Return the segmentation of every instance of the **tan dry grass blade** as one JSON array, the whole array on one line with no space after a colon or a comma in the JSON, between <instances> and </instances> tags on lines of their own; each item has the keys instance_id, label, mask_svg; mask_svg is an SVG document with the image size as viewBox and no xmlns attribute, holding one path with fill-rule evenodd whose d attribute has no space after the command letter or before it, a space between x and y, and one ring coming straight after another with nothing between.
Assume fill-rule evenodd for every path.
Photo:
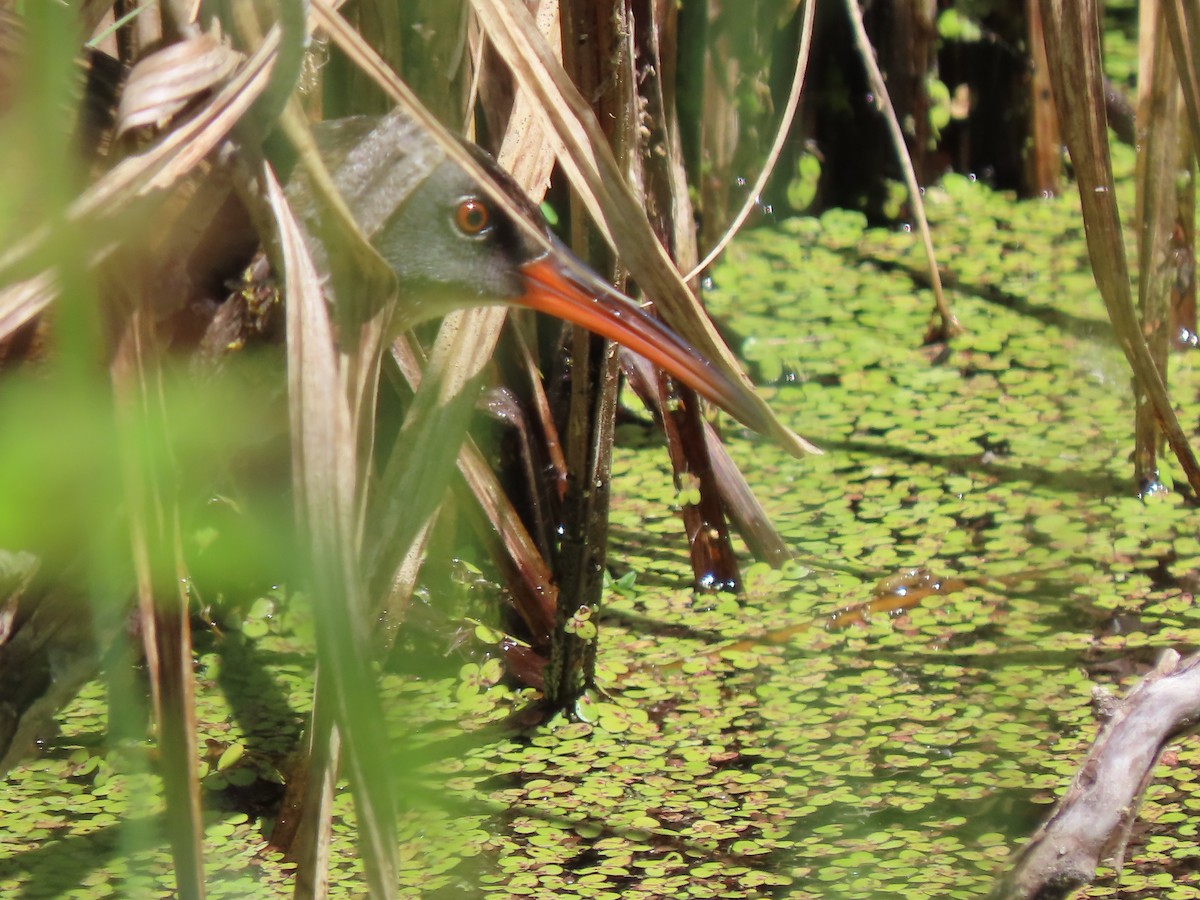
<instances>
[{"instance_id":1,"label":"tan dry grass blade","mask_svg":"<svg viewBox=\"0 0 1200 900\"><path fill-rule=\"evenodd\" d=\"M1168 441L1186 475L1194 493L1200 494L1200 468L1172 407L1164 385L1145 342L1134 306L1109 153L1103 89L1098 12L1094 0L1042 0L1051 80L1079 190L1088 249L1094 276L1116 335L1141 390L1145 391Z\"/></svg>"},{"instance_id":2,"label":"tan dry grass blade","mask_svg":"<svg viewBox=\"0 0 1200 900\"><path fill-rule=\"evenodd\" d=\"M1160 7L1163 13L1166 29L1171 42L1176 67L1183 89L1193 147L1200 148L1200 0L1163 0Z\"/></svg>"},{"instance_id":3,"label":"tan dry grass blade","mask_svg":"<svg viewBox=\"0 0 1200 900\"><path fill-rule=\"evenodd\" d=\"M549 634L557 590L535 542L526 529L483 454L468 435L457 456L457 468L471 496L463 498L464 502L474 502L490 526L490 530L517 566L531 593L543 602L544 621L529 623L532 630ZM392 574L382 622L389 643L399 625L402 606L411 593L415 555L423 551L423 532L413 542L404 559ZM415 392L422 384L426 363L422 352L403 335L393 345L394 377L404 379ZM381 541L381 551L389 540L402 543L397 537ZM410 530L415 523L409 522L404 526ZM523 615L528 611L518 608Z\"/></svg>"},{"instance_id":4,"label":"tan dry grass blade","mask_svg":"<svg viewBox=\"0 0 1200 900\"><path fill-rule=\"evenodd\" d=\"M358 788L354 793L362 849L372 896L394 897L397 847L391 778L383 762L386 750L378 697L368 660L371 643L365 620L366 603L356 536L359 465L358 441L344 383L345 370L336 350L332 325L320 285L321 281L278 183L270 171L265 172L268 196L280 230L280 241L287 295L288 372L294 490L298 517L304 525L309 547L321 665L345 740L350 779ZM316 860L317 867L324 871L325 861Z\"/></svg>"},{"instance_id":5,"label":"tan dry grass blade","mask_svg":"<svg viewBox=\"0 0 1200 900\"><path fill-rule=\"evenodd\" d=\"M58 288L56 276L49 272L42 272L34 277L0 288L0 341L8 338L18 329L30 321L49 305L57 294Z\"/></svg>"},{"instance_id":6,"label":"tan dry grass blade","mask_svg":"<svg viewBox=\"0 0 1200 900\"><path fill-rule=\"evenodd\" d=\"M764 401L753 391L735 359L687 287L654 234L643 209L629 189L590 108L550 52L526 9L514 0L473 0L473 6L488 36L520 85L539 101L535 107L548 133L563 141L557 156L589 211L634 278L653 299L668 323L736 383L759 414L756 421L745 423L778 440L785 449L797 456L821 451L779 422Z\"/></svg>"},{"instance_id":7,"label":"tan dry grass blade","mask_svg":"<svg viewBox=\"0 0 1200 900\"><path fill-rule=\"evenodd\" d=\"M419 564L428 523L445 495L477 396L480 368L491 356L505 313L493 308L453 314L444 320L431 366L375 489L370 545L359 558L360 578L377 585L380 578L397 593L404 594ZM318 894L322 891L321 836L327 833L327 803L339 756L331 721L314 719L310 732L309 790L300 813L302 827L293 845L305 860L310 890ZM363 414L373 400L378 373L378 357L372 350L378 332L342 360L343 378L348 380L346 396L361 416L352 431L359 435L360 447L369 458L370 443L366 435L372 417ZM289 112L284 123L301 149L315 191L342 222L327 232L362 236L357 222L343 204L305 134ZM375 321L402 320L403 316L377 315L372 303L353 303L349 321L342 307L348 292L361 289L336 277L339 332ZM400 80L361 42L361 38L338 19L333 23L346 51L369 70L385 71L397 84ZM405 597L387 597L382 615L385 633L394 633ZM338 686L324 674L318 683L315 705L324 708ZM363 496L356 531L361 536L368 499ZM372 640L361 646L365 655L379 643ZM376 606L364 593L362 603Z\"/></svg>"},{"instance_id":8,"label":"tan dry grass blade","mask_svg":"<svg viewBox=\"0 0 1200 900\"><path fill-rule=\"evenodd\" d=\"M66 213L72 222L83 223L93 219L109 220L126 210L136 199L167 188L192 170L228 133L266 87L279 38L275 30L258 50L243 64L235 75L200 111L146 151L123 160L79 196ZM36 268L54 231L44 224L20 242L0 253L0 285L0 317L5 328L18 327L46 307L54 298L54 277ZM84 233L105 234L107 229L84 225ZM0 330L0 339L11 332Z\"/></svg>"},{"instance_id":9,"label":"tan dry grass blade","mask_svg":"<svg viewBox=\"0 0 1200 900\"><path fill-rule=\"evenodd\" d=\"M463 480L477 502L493 533L501 542L507 555L516 565L519 577L524 581L530 597L535 598L528 609L518 603L516 611L524 617L531 633L549 635L553 625L553 612L557 602L558 588L542 554L483 454L472 441L468 442L458 456L458 468Z\"/></svg>"},{"instance_id":10,"label":"tan dry grass blade","mask_svg":"<svg viewBox=\"0 0 1200 900\"><path fill-rule=\"evenodd\" d=\"M298 165L304 168L309 195L304 202L313 203L323 224L321 236L307 235L308 245L321 253L336 300L332 305L334 329L341 346L339 361L343 387L351 418L351 431L356 435L360 472L370 471L374 447L374 423L380 363L387 338L392 333L397 293L394 273L375 250L339 191L317 148L299 103L290 102L279 119L281 128L298 152ZM361 549L365 524L367 479L360 478L356 489L354 547Z\"/></svg>"},{"instance_id":11,"label":"tan dry grass blade","mask_svg":"<svg viewBox=\"0 0 1200 900\"><path fill-rule=\"evenodd\" d=\"M769 515L758 500L743 474L731 457L720 436L710 423L704 422L704 438L720 492L731 522L746 544L754 558L765 561L776 568L792 558L792 551L772 523Z\"/></svg>"},{"instance_id":12,"label":"tan dry grass blade","mask_svg":"<svg viewBox=\"0 0 1200 900\"><path fill-rule=\"evenodd\" d=\"M1137 119L1141 140L1137 156L1137 175L1138 298L1142 329L1155 365L1166 384L1170 334L1170 298L1179 273L1174 248L1177 216L1180 212L1176 187L1180 152L1188 147L1182 113L1181 87L1158 3L1145 5L1140 9L1138 99ZM1158 425L1144 397L1138 396L1135 419L1134 474L1139 490L1153 490L1158 484L1157 454L1161 441Z\"/></svg>"},{"instance_id":13,"label":"tan dry grass blade","mask_svg":"<svg viewBox=\"0 0 1200 900\"><path fill-rule=\"evenodd\" d=\"M347 614L364 617L369 606L371 621L379 621L377 606L365 587L385 570L389 585L411 584L429 519L444 496L457 450L474 406L475 392L467 387L492 351L489 327L470 327L471 317L449 316L441 333L448 336L450 363L443 366L443 381L434 378L410 413L395 449L370 497L378 499L371 521L371 541L364 552L369 460L373 452L371 431L378 376L381 339L390 331L396 297L394 275L387 269L387 303L372 299L369 282L380 282L378 275L363 280L363 272L386 267L367 243L360 227L372 232L379 223L357 220L343 202L294 107L284 113L284 126L299 148L308 176L307 198L331 214L321 233L322 251L331 268L336 291L337 331L346 347L340 355L332 352L333 326L328 322L331 349L324 364L333 371L327 375L349 405L345 423L346 432L356 436L343 450L340 465L360 474L351 496L357 498L347 526L353 551L356 598ZM339 758L338 736L331 718L314 716L309 732L308 788L300 806L289 816L301 824L289 843L303 870L303 894L323 896L325 864L322 858L329 826L330 785L335 781ZM321 671L314 698L314 709L342 706L335 698L342 687L327 665ZM370 659L379 644L375 634L362 634L351 642L363 659ZM392 617L384 612L384 633L393 634ZM376 829L380 841L385 835L383 827ZM297 301L290 290L289 304ZM347 740L351 755L356 748Z\"/></svg>"},{"instance_id":14,"label":"tan dry grass blade","mask_svg":"<svg viewBox=\"0 0 1200 900\"><path fill-rule=\"evenodd\" d=\"M226 80L235 70L242 56L222 40L218 29L195 38L170 45L140 60L130 72L121 95L117 113L116 133L118 137L133 127L149 125L161 127L198 96Z\"/></svg>"},{"instance_id":15,"label":"tan dry grass blade","mask_svg":"<svg viewBox=\"0 0 1200 900\"><path fill-rule=\"evenodd\" d=\"M313 532L336 520L337 566L325 559L316 581L325 588L317 597L319 621L324 618L341 638L329 642L317 675L303 778L290 785L276 839L297 863L296 897L326 897L333 796L343 745L337 723L349 724L354 693L377 707L373 676L346 657L367 660L375 642L366 625L368 603L362 553L373 442L374 411L382 342L389 326L396 292L394 275L370 245L335 186L299 107L292 101L281 114L281 128L298 152L298 166L306 173L303 200L325 224L320 235L300 235L305 270L298 281L288 277L289 353L289 394L291 399L294 479L319 489L334 486L336 511L297 507L297 518L306 523L311 543L320 539ZM379 861L369 877L383 879L394 869L391 825L374 817L391 814L391 797L360 798L370 819L363 837L364 850ZM351 745L350 770L364 772L382 752L381 740L368 730L366 747ZM309 446L335 454L319 467L309 467L301 458ZM320 286L326 273L336 290L336 326ZM308 248L319 249L331 271L318 276ZM292 313L305 309L311 336L293 326ZM322 416L330 416L333 444L322 444ZM311 427L303 440L298 441L298 416L310 416ZM305 398L304 379L315 373L319 386ZM285 224L296 227L288 209ZM335 331L346 347L336 347ZM363 732L361 727L347 729L351 735ZM280 219L280 234L288 232Z\"/></svg>"},{"instance_id":16,"label":"tan dry grass blade","mask_svg":"<svg viewBox=\"0 0 1200 900\"><path fill-rule=\"evenodd\" d=\"M884 77L880 69L864 25L862 10L857 0L845 0L857 46L880 110L887 124L905 180L914 216L918 224L926 257L936 308L940 317L940 328L933 328L927 340L942 341L962 332L962 328L945 298L927 218L925 214L921 188L917 180L903 132L888 94Z\"/></svg>"},{"instance_id":17,"label":"tan dry grass blade","mask_svg":"<svg viewBox=\"0 0 1200 900\"><path fill-rule=\"evenodd\" d=\"M500 165L511 173L517 182L536 203L542 200L548 187L555 159L555 151L536 113L536 100L527 90L517 90L497 159ZM538 30L551 49L552 55L561 62L562 52L557 0L541 0L534 14Z\"/></svg>"},{"instance_id":18,"label":"tan dry grass blade","mask_svg":"<svg viewBox=\"0 0 1200 900\"><path fill-rule=\"evenodd\" d=\"M277 29L271 29L260 48L240 66L237 72L201 110L146 151L124 160L80 196L68 213L74 219L110 212L135 196L168 187L190 172L232 129L266 87L280 39Z\"/></svg>"},{"instance_id":19,"label":"tan dry grass blade","mask_svg":"<svg viewBox=\"0 0 1200 900\"><path fill-rule=\"evenodd\" d=\"M134 201L166 189L193 170L227 135L272 83L273 70L282 39L280 27L273 27L260 45L221 89L192 116L148 149L125 159L83 192L66 213L72 223L84 223L81 233L104 234L111 229L86 225L89 220L111 220L114 216L128 212ZM55 285L53 274L39 271L39 260L53 236L52 228L44 225L36 228L23 240L0 252L0 340L45 308L54 299ZM93 263L100 261L112 248L103 246L94 253ZM329 0L328 8L336 11L346 0Z\"/></svg>"}]
</instances>

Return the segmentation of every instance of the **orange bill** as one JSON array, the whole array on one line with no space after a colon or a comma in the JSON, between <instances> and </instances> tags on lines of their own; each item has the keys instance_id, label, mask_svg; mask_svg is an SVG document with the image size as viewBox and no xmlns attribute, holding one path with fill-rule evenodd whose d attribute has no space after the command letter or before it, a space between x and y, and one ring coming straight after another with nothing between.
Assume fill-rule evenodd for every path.
<instances>
[{"instance_id":1,"label":"orange bill","mask_svg":"<svg viewBox=\"0 0 1200 900\"><path fill-rule=\"evenodd\" d=\"M611 340L644 357L680 382L691 388L751 428L766 433L770 426L750 389L725 375L659 320L651 316L596 277L584 282L580 275L563 267L550 254L521 265L526 294L516 299L516 303L582 327Z\"/></svg>"}]
</instances>

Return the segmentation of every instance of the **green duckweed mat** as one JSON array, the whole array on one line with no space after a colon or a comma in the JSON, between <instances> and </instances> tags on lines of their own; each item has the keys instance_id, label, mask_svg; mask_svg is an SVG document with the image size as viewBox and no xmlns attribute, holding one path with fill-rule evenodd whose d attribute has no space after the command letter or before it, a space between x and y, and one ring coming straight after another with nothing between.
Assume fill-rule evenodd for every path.
<instances>
[{"instance_id":1,"label":"green duckweed mat","mask_svg":"<svg viewBox=\"0 0 1200 900\"><path fill-rule=\"evenodd\" d=\"M665 454L656 435L639 425L622 426L615 473L611 591L600 621L600 692L579 706L580 722L562 718L516 733L499 725L531 695L505 684L499 661L436 652L429 663L393 666L382 678L402 792L402 897L677 898L953 898L980 896L1070 777L1095 733L1092 689L1125 690L1162 648L1200 645L1200 615L1191 602L1200 556L1196 513L1171 492L1144 502L1132 495L1129 382L1091 281L1073 197L1020 204L960 177L927 194L941 262L955 276L951 299L968 332L947 348L920 346L932 307L914 234L869 230L851 213L788 221L743 236L713 276L712 309L747 339L742 348L781 417L827 452L800 462L726 423L731 450L797 557L780 571L746 561L743 596L694 596ZM131 700L96 682L62 715L61 728L0 792L0 895L11 898L172 896L153 746L108 743L107 716ZM308 710L313 643L302 597L266 596L223 629L197 633L198 708L211 897L279 897L290 891L290 869L266 840L280 783ZM1120 883L1127 897L1200 898L1200 847L1196 846L1198 746L1187 738L1164 757L1136 824ZM333 837L331 895L363 893L350 792L342 785ZM1171 380L1180 402L1192 404L1197 381L1191 356L1176 356ZM923 566L914 588L875 589L879 581ZM1112 896L1115 876L1109 871L1084 896ZM464 592L495 599L475 574Z\"/></svg>"}]
</instances>

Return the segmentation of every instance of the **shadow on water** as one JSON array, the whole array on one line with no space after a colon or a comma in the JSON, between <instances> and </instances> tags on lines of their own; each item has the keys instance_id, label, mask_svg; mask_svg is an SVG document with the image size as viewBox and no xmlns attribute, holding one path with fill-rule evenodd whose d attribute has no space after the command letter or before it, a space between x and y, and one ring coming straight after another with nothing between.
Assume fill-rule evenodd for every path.
<instances>
[{"instance_id":1,"label":"shadow on water","mask_svg":"<svg viewBox=\"0 0 1200 900\"><path fill-rule=\"evenodd\" d=\"M1002 834L1006 843L1011 843L1031 833L1039 824L1046 810L1045 806L1035 802L1039 792L1032 789L1010 787L981 798L953 800L942 797L916 811L903 809L898 800L896 805L867 811L851 803L834 803L820 807L797 821L789 835L790 840L799 843L815 832L823 830L836 836L836 843L848 846L871 846L878 834L920 834L925 824L932 821L961 823L949 833L965 848L980 847L994 843L993 835ZM983 854L974 854L979 870L994 876L1000 874L1004 864ZM889 850L889 855L920 852L928 865L930 848L918 844ZM834 888L824 895L831 898L865 896L848 889L843 893ZM785 853L776 853L770 863L783 869L790 861ZM863 791L872 791L871 779L864 779ZM781 890L773 896L790 896L789 890ZM867 864L874 868L876 860Z\"/></svg>"},{"instance_id":2,"label":"shadow on water","mask_svg":"<svg viewBox=\"0 0 1200 900\"><path fill-rule=\"evenodd\" d=\"M258 768L273 768L282 773L287 771L286 759L298 747L302 733L302 722L307 719L293 708L275 672L282 666L312 666L312 660L302 655L265 650L241 632L231 630L220 634L206 630L197 632L197 653L212 652L221 659L216 680L228 704L245 748L244 759L259 763ZM258 777L249 784L228 784L218 792L208 791L209 796L218 795L224 808L241 811L253 816L273 815L283 795L283 784Z\"/></svg>"},{"instance_id":3,"label":"shadow on water","mask_svg":"<svg viewBox=\"0 0 1200 900\"><path fill-rule=\"evenodd\" d=\"M214 640L210 649L220 657L222 664L216 678L231 707L232 714L251 746L268 733L278 742L281 737L291 744L299 740L302 715L294 710L273 671L288 665L312 666L313 661L309 656L265 650L254 641L235 631L231 631ZM198 653L205 649L197 646Z\"/></svg>"},{"instance_id":4,"label":"shadow on water","mask_svg":"<svg viewBox=\"0 0 1200 900\"><path fill-rule=\"evenodd\" d=\"M1111 338L1111 328L1105 319L1081 316L1046 305L1032 303L1027 298L994 285L965 282L950 273L942 273L942 287L1005 309L1023 317L1081 339ZM906 276L917 289L931 290L931 283L927 270L912 268L902 262L863 255L856 246L828 248L853 268L867 263L886 273Z\"/></svg>"},{"instance_id":5,"label":"shadow on water","mask_svg":"<svg viewBox=\"0 0 1200 900\"><path fill-rule=\"evenodd\" d=\"M50 840L34 848L9 857L0 863L0 870L30 872L30 878L12 898L18 900L47 900L63 896L73 889L78 889L89 874L109 867L115 859L129 859L132 855L160 850L165 840L162 817L149 816L121 822L86 834L73 834ZM136 867L131 866L128 875L135 879L139 874Z\"/></svg>"},{"instance_id":6,"label":"shadow on water","mask_svg":"<svg viewBox=\"0 0 1200 900\"><path fill-rule=\"evenodd\" d=\"M993 476L1003 482L1023 482L1064 494L1083 494L1099 498L1128 494L1131 484L1103 470L1081 470L1053 471L1041 466L1026 464L1007 464L997 459L985 459L983 452L977 455L959 454L935 454L907 447L861 440L825 439L816 434L809 434L826 452L835 450L878 456L909 464L919 463L942 468L949 474L981 473Z\"/></svg>"}]
</instances>

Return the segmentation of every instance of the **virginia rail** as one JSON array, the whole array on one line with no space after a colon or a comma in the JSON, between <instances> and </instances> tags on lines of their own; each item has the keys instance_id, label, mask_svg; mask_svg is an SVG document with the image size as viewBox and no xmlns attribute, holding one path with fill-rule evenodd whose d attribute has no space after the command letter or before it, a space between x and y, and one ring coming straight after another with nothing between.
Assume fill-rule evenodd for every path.
<instances>
[{"instance_id":1,"label":"virginia rail","mask_svg":"<svg viewBox=\"0 0 1200 900\"><path fill-rule=\"evenodd\" d=\"M503 189L514 205L547 239L551 252L527 235L419 125L399 109L383 117L353 117L316 124L312 131L335 184L364 233L397 275L405 327L459 308L502 303L531 308L586 328L633 350L754 429L763 431L764 414L745 385L735 383L660 321L646 313L577 261L549 230L541 214L515 182L479 147L465 143L466 148ZM288 188L292 205L310 224L316 213L303 175Z\"/></svg>"}]
</instances>

